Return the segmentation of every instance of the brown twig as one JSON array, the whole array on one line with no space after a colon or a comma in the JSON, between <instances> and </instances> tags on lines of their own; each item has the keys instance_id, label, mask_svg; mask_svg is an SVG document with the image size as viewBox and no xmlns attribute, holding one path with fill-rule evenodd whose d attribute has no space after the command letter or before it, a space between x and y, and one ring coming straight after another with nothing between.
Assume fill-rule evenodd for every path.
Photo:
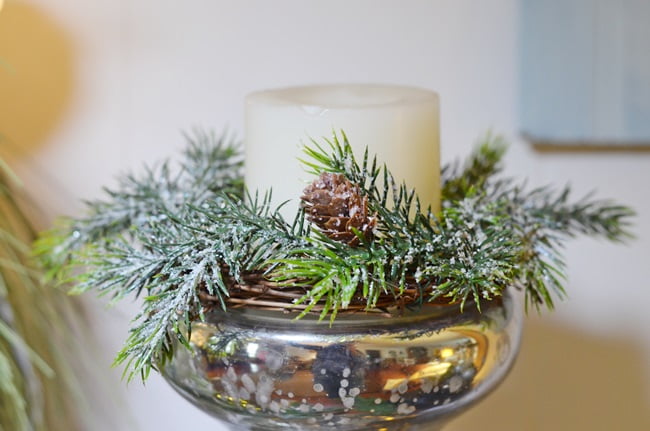
<instances>
[{"instance_id":1,"label":"brown twig","mask_svg":"<svg viewBox=\"0 0 650 431\"><path fill-rule=\"evenodd\" d=\"M293 283L278 283L267 280L262 272L251 272L242 275L240 283L230 276L224 277L228 288L229 296L224 300L229 307L238 308L242 307L290 312L301 312L311 306L310 313L320 313L324 308L324 300L312 306L308 303L296 304L297 300L303 297L308 292L308 288L301 286L298 280L293 280ZM408 279L406 288L399 294L385 292L380 295L374 307L369 309L360 289L349 305L344 309L339 310L339 313L372 312L383 314L389 314L387 310L393 308L403 311L407 306L419 302L431 292L432 288L422 289L417 285L414 279ZM206 310L221 306L219 298L210 294L204 287L198 295ZM448 302L443 297L434 302L443 304Z\"/></svg>"}]
</instances>

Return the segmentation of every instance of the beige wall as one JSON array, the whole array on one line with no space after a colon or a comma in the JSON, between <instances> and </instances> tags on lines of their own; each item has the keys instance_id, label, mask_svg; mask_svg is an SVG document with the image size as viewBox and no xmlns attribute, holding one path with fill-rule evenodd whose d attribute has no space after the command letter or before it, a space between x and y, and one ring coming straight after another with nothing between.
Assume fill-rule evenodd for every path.
<instances>
[{"instance_id":1,"label":"beige wall","mask_svg":"<svg viewBox=\"0 0 650 431\"><path fill-rule=\"evenodd\" d=\"M633 206L639 214L635 231L639 239L624 247L591 240L572 241L566 249L570 269L569 300L559 306L557 312L528 320L521 357L511 376L495 394L450 426L449 430L577 430L650 429L650 285L650 194L650 153L538 154L518 137L517 102L518 9L516 0L481 2L468 0L424 1L316 1L117 0L108 2L31 0L7 1L0 17L0 57L9 67L0 68L0 129L10 140L1 146L3 156L8 153L48 221L59 213L78 214L78 199L99 197L101 185L110 184L116 173L171 154L182 147L179 131L197 125L242 131L244 94L257 89L286 85L329 82L387 82L421 86L437 90L441 95L442 155L444 162L468 153L475 138L490 128L508 136L513 143L508 159L508 174L529 177L531 184L571 183L579 195L593 189ZM115 384L128 398L134 422L121 428L145 430L207 429L213 422L170 391L156 376L146 386ZM109 370L107 363L124 338L131 308L107 311L96 305L95 325L106 351L106 363L97 365L97 370L117 382L120 370Z\"/></svg>"}]
</instances>

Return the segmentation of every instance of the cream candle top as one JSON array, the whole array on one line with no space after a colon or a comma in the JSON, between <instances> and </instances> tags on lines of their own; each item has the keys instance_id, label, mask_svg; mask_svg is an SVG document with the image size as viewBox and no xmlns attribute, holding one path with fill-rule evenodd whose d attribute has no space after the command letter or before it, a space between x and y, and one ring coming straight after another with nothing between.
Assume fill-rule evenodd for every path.
<instances>
[{"instance_id":1,"label":"cream candle top","mask_svg":"<svg viewBox=\"0 0 650 431\"><path fill-rule=\"evenodd\" d=\"M363 153L367 145L370 155L376 154L379 164L385 163L398 182L405 181L409 188L415 188L424 207L430 205L435 212L440 209L439 112L438 95L434 92L418 88L390 85L332 85L293 87L256 92L246 97L245 136L245 183L251 194L257 190L262 193L272 187L274 205L289 201L281 213L290 222L296 213L302 191L314 178L304 170L298 158L305 158L301 148L310 142L310 138L323 142L323 137L330 138L334 132L345 132L358 160L362 160Z\"/></svg>"}]
</instances>

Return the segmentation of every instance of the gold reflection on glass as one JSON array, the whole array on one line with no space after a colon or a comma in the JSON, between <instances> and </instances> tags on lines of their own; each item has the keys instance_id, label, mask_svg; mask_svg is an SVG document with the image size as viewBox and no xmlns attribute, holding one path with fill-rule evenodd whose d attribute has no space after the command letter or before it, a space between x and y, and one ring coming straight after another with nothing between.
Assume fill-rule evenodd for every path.
<instances>
[{"instance_id":1,"label":"gold reflection on glass","mask_svg":"<svg viewBox=\"0 0 650 431\"><path fill-rule=\"evenodd\" d=\"M440 362L438 363L432 363L419 370L410 376L409 380L416 380L426 378L438 378L448 372L450 367L453 365L449 362Z\"/></svg>"},{"instance_id":2,"label":"gold reflection on glass","mask_svg":"<svg viewBox=\"0 0 650 431\"><path fill-rule=\"evenodd\" d=\"M454 350L451 348L442 348L440 352L440 356L443 360L444 359L448 358L454 354Z\"/></svg>"},{"instance_id":3,"label":"gold reflection on glass","mask_svg":"<svg viewBox=\"0 0 650 431\"><path fill-rule=\"evenodd\" d=\"M206 331L199 330L195 330L197 329L198 329L200 324L195 324L195 329L191 334L190 338L190 342L196 346L202 349L203 349L209 335Z\"/></svg>"}]
</instances>

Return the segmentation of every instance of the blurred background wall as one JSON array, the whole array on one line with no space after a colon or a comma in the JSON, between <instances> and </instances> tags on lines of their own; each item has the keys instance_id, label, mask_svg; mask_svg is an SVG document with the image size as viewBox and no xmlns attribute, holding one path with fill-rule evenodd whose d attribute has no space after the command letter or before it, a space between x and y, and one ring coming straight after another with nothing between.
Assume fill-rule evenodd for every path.
<instances>
[{"instance_id":1,"label":"blurred background wall","mask_svg":"<svg viewBox=\"0 0 650 431\"><path fill-rule=\"evenodd\" d=\"M116 174L174 154L184 145L179 131L198 125L243 133L243 97L251 91L270 87L327 82L389 82L436 89L441 96L442 158L445 163L468 154L475 140L488 129L505 134L512 143L507 160L507 174L528 177L530 185L571 183L577 196L593 190L636 208L636 240L623 247L583 238L567 245L569 299L559 305L556 313L528 317L521 356L509 378L492 396L450 425L448 430L650 430L650 193L650 152L537 152L520 137L519 107L521 6L517 0L482 2L468 0L410 1L385 0L265 1L188 0L184 2L152 0L116 0L109 2L26 0L7 0L0 18L0 131L5 137L0 149L23 179L38 209L33 212L45 228L58 214L79 215L79 199L100 197L102 185L111 185ZM100 301L91 303L96 334L104 352L95 369L109 378L126 402L113 417L124 418L120 430L220 429L209 417L192 408L155 375L144 387L135 381L127 387L119 381L121 370L110 369L110 361L124 339L134 304L107 311ZM98 422L96 430L117 429Z\"/></svg>"}]
</instances>

